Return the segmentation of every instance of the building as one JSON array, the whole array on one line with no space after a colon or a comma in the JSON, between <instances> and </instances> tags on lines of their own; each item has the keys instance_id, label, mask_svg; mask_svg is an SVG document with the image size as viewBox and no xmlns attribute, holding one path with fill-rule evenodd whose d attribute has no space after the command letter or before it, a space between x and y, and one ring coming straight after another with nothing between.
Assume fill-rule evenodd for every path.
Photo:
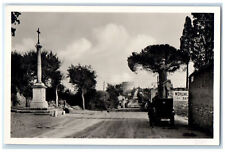
<instances>
[{"instance_id":1,"label":"building","mask_svg":"<svg viewBox=\"0 0 225 152\"><path fill-rule=\"evenodd\" d=\"M191 127L196 127L208 132L209 134L213 135L213 72L213 64L209 66L205 67L200 70L193 72L189 77L189 115L188 122Z\"/></svg>"},{"instance_id":2,"label":"building","mask_svg":"<svg viewBox=\"0 0 225 152\"><path fill-rule=\"evenodd\" d=\"M131 92L131 91L134 87L134 83L132 82L122 82L121 84L121 88L123 91L123 93L124 95Z\"/></svg>"}]
</instances>

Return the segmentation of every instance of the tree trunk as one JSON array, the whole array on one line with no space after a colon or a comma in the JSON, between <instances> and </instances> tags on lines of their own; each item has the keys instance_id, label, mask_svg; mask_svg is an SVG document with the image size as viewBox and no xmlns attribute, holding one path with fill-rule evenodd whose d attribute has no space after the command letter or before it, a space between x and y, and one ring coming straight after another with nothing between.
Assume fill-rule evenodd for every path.
<instances>
[{"instance_id":1,"label":"tree trunk","mask_svg":"<svg viewBox=\"0 0 225 152\"><path fill-rule=\"evenodd\" d=\"M188 65L189 67L189 62L187 62L186 65L187 65L186 74L186 89L190 88L189 87L189 78L188 80L189 74L189 69Z\"/></svg>"},{"instance_id":2,"label":"tree trunk","mask_svg":"<svg viewBox=\"0 0 225 152\"><path fill-rule=\"evenodd\" d=\"M84 95L84 91L82 89L81 94L82 98L83 110L85 110L85 102Z\"/></svg>"},{"instance_id":3,"label":"tree trunk","mask_svg":"<svg viewBox=\"0 0 225 152\"><path fill-rule=\"evenodd\" d=\"M56 98L56 107L58 107L58 95L57 88L58 88L57 86L55 90Z\"/></svg>"},{"instance_id":4,"label":"tree trunk","mask_svg":"<svg viewBox=\"0 0 225 152\"><path fill-rule=\"evenodd\" d=\"M158 91L159 98L166 98L167 94L166 96L166 91L163 84L167 79L167 72L164 70L162 70L158 72L159 76Z\"/></svg>"},{"instance_id":5,"label":"tree trunk","mask_svg":"<svg viewBox=\"0 0 225 152\"><path fill-rule=\"evenodd\" d=\"M30 102L29 98L24 97L26 98L25 99L26 105L24 106L29 107L30 107Z\"/></svg>"}]
</instances>

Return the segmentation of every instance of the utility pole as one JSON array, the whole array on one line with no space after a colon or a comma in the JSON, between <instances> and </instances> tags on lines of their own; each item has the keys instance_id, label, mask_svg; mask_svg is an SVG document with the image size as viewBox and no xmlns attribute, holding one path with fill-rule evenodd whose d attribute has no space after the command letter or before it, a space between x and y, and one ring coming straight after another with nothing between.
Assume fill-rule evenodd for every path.
<instances>
[{"instance_id":1,"label":"utility pole","mask_svg":"<svg viewBox=\"0 0 225 152\"><path fill-rule=\"evenodd\" d=\"M106 91L105 86L105 80L103 83L103 89L104 97L103 95L104 99L103 97L105 107L107 110L108 113L108 107L105 105L107 105L106 102L106 93L105 89Z\"/></svg>"},{"instance_id":2,"label":"utility pole","mask_svg":"<svg viewBox=\"0 0 225 152\"><path fill-rule=\"evenodd\" d=\"M104 103L106 100L106 95L105 86L105 82L104 80L103 85L104 97Z\"/></svg>"},{"instance_id":3,"label":"utility pole","mask_svg":"<svg viewBox=\"0 0 225 152\"><path fill-rule=\"evenodd\" d=\"M103 91L105 91L105 80L103 83Z\"/></svg>"}]
</instances>

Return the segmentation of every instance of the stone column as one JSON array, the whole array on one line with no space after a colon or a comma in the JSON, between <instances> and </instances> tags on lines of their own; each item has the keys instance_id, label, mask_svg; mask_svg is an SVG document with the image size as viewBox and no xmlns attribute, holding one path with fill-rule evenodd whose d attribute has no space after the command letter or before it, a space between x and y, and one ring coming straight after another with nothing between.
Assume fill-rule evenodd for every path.
<instances>
[{"instance_id":1,"label":"stone column","mask_svg":"<svg viewBox=\"0 0 225 152\"><path fill-rule=\"evenodd\" d=\"M41 81L42 77L41 62L41 50L42 46L39 44L36 45L37 51L37 81L38 83L42 83L42 79Z\"/></svg>"},{"instance_id":2,"label":"stone column","mask_svg":"<svg viewBox=\"0 0 225 152\"><path fill-rule=\"evenodd\" d=\"M42 46L40 44L39 39L39 35L40 33L38 28L38 43L36 44L37 54L37 83L34 84L33 89L33 97L32 101L30 105L30 107L35 109L42 108L48 108L48 104L46 100L46 87L43 82L42 84L41 76L42 78L41 70L42 72L41 65L41 50Z\"/></svg>"}]
</instances>

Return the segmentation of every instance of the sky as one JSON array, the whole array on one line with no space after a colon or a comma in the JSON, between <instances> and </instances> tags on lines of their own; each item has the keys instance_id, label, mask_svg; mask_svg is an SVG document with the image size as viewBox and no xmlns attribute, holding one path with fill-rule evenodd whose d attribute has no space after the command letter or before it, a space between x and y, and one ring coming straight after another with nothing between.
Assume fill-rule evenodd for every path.
<instances>
[{"instance_id":1,"label":"sky","mask_svg":"<svg viewBox=\"0 0 225 152\"><path fill-rule=\"evenodd\" d=\"M157 74L147 71L142 70L135 73L130 70L127 63L127 59L131 54L133 52L139 52L148 45L161 44L168 44L178 49L180 46L180 38L182 34L185 18L187 16L191 16L190 14L180 13L173 14L173 13L94 13L61 13L31 12L21 12L22 14L19 18L21 23L16 26L16 36L12 38L12 51L16 51L22 53L26 52L30 50L35 50L35 45L37 42L37 29L39 26L41 33L40 38L40 42L43 46L42 50L50 50L57 55L62 62L61 70L66 77L67 75L67 69L71 64L76 65L79 63L82 65L91 65L92 69L96 71L97 79L97 83L96 87L99 91L103 89L103 83L118 84L125 81L133 82L134 86L144 88L156 86ZM170 73L167 78L171 80L174 87L185 87L186 73L181 69L174 73ZM68 78L65 78L62 83L68 87L71 87ZM190 64L190 73L193 72L193 65Z\"/></svg>"}]
</instances>

